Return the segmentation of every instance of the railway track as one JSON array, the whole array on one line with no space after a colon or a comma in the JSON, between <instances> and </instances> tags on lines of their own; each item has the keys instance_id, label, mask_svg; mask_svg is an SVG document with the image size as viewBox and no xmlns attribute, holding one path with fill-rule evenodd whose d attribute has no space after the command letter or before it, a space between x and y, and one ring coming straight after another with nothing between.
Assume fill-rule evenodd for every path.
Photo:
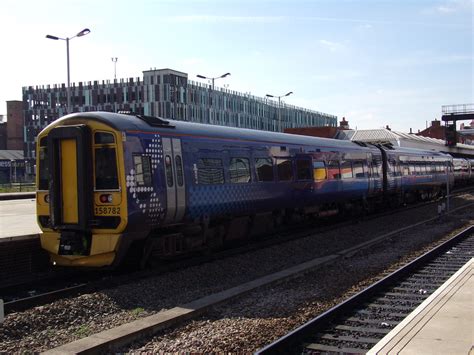
<instances>
[{"instance_id":1,"label":"railway track","mask_svg":"<svg viewBox=\"0 0 474 355\"><path fill-rule=\"evenodd\" d=\"M317 354L348 353L353 354L366 353L419 305L435 291L470 259L474 256L474 226L472 226L371 286L298 328L280 339L257 352L257 354Z\"/></svg>"},{"instance_id":2,"label":"railway track","mask_svg":"<svg viewBox=\"0 0 474 355\"><path fill-rule=\"evenodd\" d=\"M92 292L112 287L168 272L201 264L207 262L249 252L258 249L319 233L325 232L355 223L355 219L335 223L331 218L324 223L305 223L298 226L291 226L283 228L270 238L266 237L248 244L243 245L237 248L226 249L211 255L200 255L190 258L168 262L162 265L156 266L150 270L117 272L118 271L104 271L84 272L80 270L73 270L61 269L57 272L48 268L49 272L38 275L33 280L23 284L15 284L0 288L0 298L3 298L5 313L23 310L48 303L63 298ZM409 209L420 208L427 205L439 203L439 201L431 201L420 204L412 205L392 211L381 212L365 217L366 221ZM465 193L464 189L456 193L460 194Z\"/></svg>"}]
</instances>

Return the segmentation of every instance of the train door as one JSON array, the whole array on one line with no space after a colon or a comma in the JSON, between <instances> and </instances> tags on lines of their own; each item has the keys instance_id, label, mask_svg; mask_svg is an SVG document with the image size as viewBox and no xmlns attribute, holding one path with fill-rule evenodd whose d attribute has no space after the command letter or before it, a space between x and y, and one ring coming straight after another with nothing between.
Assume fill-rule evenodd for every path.
<instances>
[{"instance_id":1,"label":"train door","mask_svg":"<svg viewBox=\"0 0 474 355\"><path fill-rule=\"evenodd\" d=\"M59 247L59 254L66 255L79 253L83 254L87 253L90 246L84 244L84 236L89 236L92 214L92 183L91 164L92 160L90 130L86 125L76 125L74 126L61 126L53 129L48 135L48 160L51 177L49 182L50 206L50 214L51 224L53 228L61 231Z\"/></svg>"},{"instance_id":2,"label":"train door","mask_svg":"<svg viewBox=\"0 0 474 355\"><path fill-rule=\"evenodd\" d=\"M165 176L167 196L165 222L167 223L180 222L183 218L185 213L186 203L185 186L184 171L181 140L177 138L163 138L163 147L165 171Z\"/></svg>"}]
</instances>

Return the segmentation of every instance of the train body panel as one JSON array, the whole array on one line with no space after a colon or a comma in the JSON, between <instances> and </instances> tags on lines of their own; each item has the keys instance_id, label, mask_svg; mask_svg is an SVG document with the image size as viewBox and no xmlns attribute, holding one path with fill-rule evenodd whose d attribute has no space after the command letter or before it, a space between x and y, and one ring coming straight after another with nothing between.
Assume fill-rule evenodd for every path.
<instances>
[{"instance_id":1,"label":"train body panel","mask_svg":"<svg viewBox=\"0 0 474 355\"><path fill-rule=\"evenodd\" d=\"M75 266L107 266L119 264L127 253L134 248L148 255L153 248L161 255L174 255L194 248L214 246L262 227L257 224L278 225L282 220L298 216L325 216L353 209L359 210L378 203L401 201L409 195L433 196L440 193L446 183L446 168L451 165L452 157L439 153L387 147L336 140L190 123L146 117L97 112L72 114L56 121L41 132L38 138L38 183L37 206L38 222L43 231L40 242L57 264ZM454 176L448 171L451 185Z\"/></svg>"}]
</instances>

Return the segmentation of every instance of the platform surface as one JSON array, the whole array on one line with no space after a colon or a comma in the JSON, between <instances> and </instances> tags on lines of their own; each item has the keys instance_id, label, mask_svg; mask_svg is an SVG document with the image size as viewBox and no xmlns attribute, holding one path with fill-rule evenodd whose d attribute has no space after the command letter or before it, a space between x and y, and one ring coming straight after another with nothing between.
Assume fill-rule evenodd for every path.
<instances>
[{"instance_id":1,"label":"platform surface","mask_svg":"<svg viewBox=\"0 0 474 355\"><path fill-rule=\"evenodd\" d=\"M411 314L380 341L368 354L400 354L404 355L425 354L474 354L474 269L474 258L467 263L416 309Z\"/></svg>"},{"instance_id":2,"label":"platform surface","mask_svg":"<svg viewBox=\"0 0 474 355\"><path fill-rule=\"evenodd\" d=\"M13 237L35 235L41 232L38 226L36 219L36 205L34 199L20 199L18 200L10 200L0 201L0 239L11 238Z\"/></svg>"}]
</instances>

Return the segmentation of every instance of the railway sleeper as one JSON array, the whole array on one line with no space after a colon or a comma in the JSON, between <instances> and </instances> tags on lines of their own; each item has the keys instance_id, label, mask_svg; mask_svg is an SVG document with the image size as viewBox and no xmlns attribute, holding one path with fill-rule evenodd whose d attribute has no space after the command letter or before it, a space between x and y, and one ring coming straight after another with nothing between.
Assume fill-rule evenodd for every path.
<instances>
[{"instance_id":1,"label":"railway sleeper","mask_svg":"<svg viewBox=\"0 0 474 355\"><path fill-rule=\"evenodd\" d=\"M367 351L367 349L351 348L346 347L334 346L323 344L317 343L307 344L306 349L313 350L320 352L327 353L348 354L365 354Z\"/></svg>"},{"instance_id":2,"label":"railway sleeper","mask_svg":"<svg viewBox=\"0 0 474 355\"><path fill-rule=\"evenodd\" d=\"M339 331L345 331L358 333L371 334L382 334L384 335L389 333L390 329L371 328L363 327L357 327L342 325L337 325L334 329L338 330Z\"/></svg>"},{"instance_id":3,"label":"railway sleeper","mask_svg":"<svg viewBox=\"0 0 474 355\"><path fill-rule=\"evenodd\" d=\"M379 342L380 338L369 337L365 337L353 336L355 337L347 336L340 336L332 334L324 334L318 337L321 339L336 341L343 341L359 343L374 344L374 345Z\"/></svg>"},{"instance_id":4,"label":"railway sleeper","mask_svg":"<svg viewBox=\"0 0 474 355\"><path fill-rule=\"evenodd\" d=\"M390 326L395 326L399 324L400 323L396 321L384 320L382 321L378 319L373 319L354 317L350 317L346 319L346 322L355 322L364 324L375 325L379 325L379 326L383 323L385 323L389 325Z\"/></svg>"}]
</instances>

